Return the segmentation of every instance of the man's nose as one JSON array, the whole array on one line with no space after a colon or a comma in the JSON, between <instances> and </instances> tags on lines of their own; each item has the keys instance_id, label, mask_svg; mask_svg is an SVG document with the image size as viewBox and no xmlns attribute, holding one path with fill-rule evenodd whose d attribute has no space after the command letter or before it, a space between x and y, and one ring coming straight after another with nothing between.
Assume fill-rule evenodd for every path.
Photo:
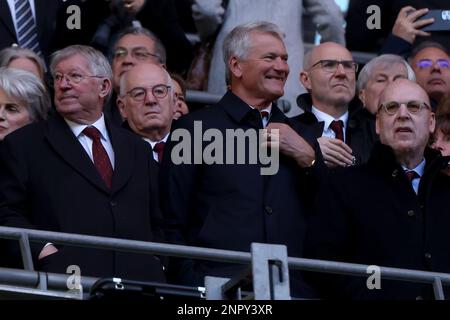
<instances>
[{"instance_id":1,"label":"man's nose","mask_svg":"<svg viewBox=\"0 0 450 320\"><path fill-rule=\"evenodd\" d=\"M335 74L341 76L346 76L347 74L344 67L343 67L342 63L338 63L337 70L336 68Z\"/></svg>"},{"instance_id":2,"label":"man's nose","mask_svg":"<svg viewBox=\"0 0 450 320\"><path fill-rule=\"evenodd\" d=\"M401 103L399 108L398 113L397 111L398 116L403 118L406 117L410 117L410 113L407 108L406 104L402 103Z\"/></svg>"}]
</instances>

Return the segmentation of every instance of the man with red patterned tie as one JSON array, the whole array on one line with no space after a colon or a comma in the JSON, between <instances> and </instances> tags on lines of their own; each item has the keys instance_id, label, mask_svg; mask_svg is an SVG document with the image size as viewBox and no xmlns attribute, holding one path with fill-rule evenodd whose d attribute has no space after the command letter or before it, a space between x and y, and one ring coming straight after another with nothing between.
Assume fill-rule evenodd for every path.
<instances>
[{"instance_id":1,"label":"man with red patterned tie","mask_svg":"<svg viewBox=\"0 0 450 320\"><path fill-rule=\"evenodd\" d=\"M360 166L337 169L331 172L326 183L322 184L317 200L316 213L312 218L307 238L307 257L322 259L391 267L449 273L450 263L448 256L450 245L448 200L450 196L450 177L444 173L450 157L442 157L439 152L427 147L429 138L435 127L435 117L431 110L429 96L416 82L404 79L399 79L387 86L381 95L376 120L376 129L381 139L374 147L368 162ZM340 276L325 276L320 279L316 277L315 282L324 297L335 297L353 299L433 299L433 290L431 285L412 283L382 279L377 289L366 284L367 278Z\"/></svg>"},{"instance_id":2,"label":"man with red patterned tie","mask_svg":"<svg viewBox=\"0 0 450 320\"><path fill-rule=\"evenodd\" d=\"M103 115L103 106L111 92L112 72L109 63L100 52L90 47L75 45L63 49L53 54L50 68L54 82L56 114L45 121L24 127L10 135L4 140L0 150L0 225L36 229L148 241L162 241L161 220L157 203L157 190L150 180L156 175L157 165L148 157L150 146L129 132L113 125ZM166 281L159 259L151 255L141 255L45 243L32 245L32 254L38 269L49 272L66 273L68 265L78 265L82 275L98 277L120 277L139 280Z\"/></svg>"},{"instance_id":3,"label":"man with red patterned tie","mask_svg":"<svg viewBox=\"0 0 450 320\"><path fill-rule=\"evenodd\" d=\"M364 143L366 133L353 121L354 115L354 109L350 110L349 106L355 94L355 87L356 73L358 66L347 49L338 43L327 42L319 45L306 54L304 60L304 67L300 74L300 80L303 86L307 89L308 93L300 95L298 99L299 106L306 112L294 118L294 120L314 127L326 166L331 167L352 165L364 158L361 154L364 148L360 148L358 144Z\"/></svg>"},{"instance_id":4,"label":"man with red patterned tie","mask_svg":"<svg viewBox=\"0 0 450 320\"><path fill-rule=\"evenodd\" d=\"M145 63L131 69L123 75L120 80L120 92L117 103L122 116L127 122L123 125L130 129L149 143L153 150L152 154L155 161L161 162L163 153L164 146L168 138L172 123L172 118L175 107L175 101L174 90L172 80L169 74L164 68L157 64L149 63Z\"/></svg>"}]
</instances>

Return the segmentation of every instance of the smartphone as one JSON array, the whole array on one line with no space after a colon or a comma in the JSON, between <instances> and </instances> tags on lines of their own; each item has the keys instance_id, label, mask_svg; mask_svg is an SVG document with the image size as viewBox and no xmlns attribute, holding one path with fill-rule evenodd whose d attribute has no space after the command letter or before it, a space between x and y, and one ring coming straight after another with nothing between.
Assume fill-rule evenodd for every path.
<instances>
[{"instance_id":1,"label":"smartphone","mask_svg":"<svg viewBox=\"0 0 450 320\"><path fill-rule=\"evenodd\" d=\"M422 28L421 30L426 31L450 31L450 9L441 9L437 10L431 10L426 14L418 19L418 21L430 18L434 18L434 23L428 25Z\"/></svg>"}]
</instances>

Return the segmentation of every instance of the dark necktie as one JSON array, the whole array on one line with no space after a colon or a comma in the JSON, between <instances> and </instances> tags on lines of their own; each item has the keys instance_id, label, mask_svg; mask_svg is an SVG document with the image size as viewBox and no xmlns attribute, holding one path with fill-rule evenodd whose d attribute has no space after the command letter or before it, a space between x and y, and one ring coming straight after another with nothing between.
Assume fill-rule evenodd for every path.
<instances>
[{"instance_id":1,"label":"dark necktie","mask_svg":"<svg viewBox=\"0 0 450 320\"><path fill-rule=\"evenodd\" d=\"M412 170L408 170L410 171L406 171L405 174L408 179L411 184L413 180L417 178L419 178L419 176L416 171Z\"/></svg>"},{"instance_id":2,"label":"dark necktie","mask_svg":"<svg viewBox=\"0 0 450 320\"><path fill-rule=\"evenodd\" d=\"M260 113L262 121L263 126L265 129L267 122L268 124L269 116L270 115L268 111L261 111Z\"/></svg>"},{"instance_id":3,"label":"dark necktie","mask_svg":"<svg viewBox=\"0 0 450 320\"><path fill-rule=\"evenodd\" d=\"M18 42L21 47L30 49L39 55L42 56L39 46L38 36L37 31L36 23L33 16L29 0L15 0L15 11L17 31L17 38Z\"/></svg>"},{"instance_id":4,"label":"dark necktie","mask_svg":"<svg viewBox=\"0 0 450 320\"><path fill-rule=\"evenodd\" d=\"M158 157L158 162L161 163L163 158L163 153L165 144L166 143L162 141L157 143L156 143L154 147L153 146L153 151L157 153Z\"/></svg>"},{"instance_id":5,"label":"dark necktie","mask_svg":"<svg viewBox=\"0 0 450 320\"><path fill-rule=\"evenodd\" d=\"M338 139L342 141L344 141L343 128L343 121L341 120L335 120L331 122L330 127L330 128L334 131L336 139Z\"/></svg>"},{"instance_id":6,"label":"dark necktie","mask_svg":"<svg viewBox=\"0 0 450 320\"><path fill-rule=\"evenodd\" d=\"M93 140L92 149L94 164L98 171L100 175L105 182L110 189L112 185L112 179L113 171L111 163L108 155L100 140L100 133L97 128L93 127L88 127L83 130L83 132L85 135Z\"/></svg>"}]
</instances>

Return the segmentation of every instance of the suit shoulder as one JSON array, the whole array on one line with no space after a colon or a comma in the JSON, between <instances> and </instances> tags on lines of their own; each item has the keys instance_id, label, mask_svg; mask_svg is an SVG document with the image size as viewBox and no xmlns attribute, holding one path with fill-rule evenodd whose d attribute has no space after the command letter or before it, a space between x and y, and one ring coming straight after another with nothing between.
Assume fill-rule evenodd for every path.
<instances>
[{"instance_id":1,"label":"suit shoulder","mask_svg":"<svg viewBox=\"0 0 450 320\"><path fill-rule=\"evenodd\" d=\"M173 121L173 128L192 128L195 121L205 121L209 122L214 121L219 121L224 118L225 112L220 105L217 104L212 106L203 108L203 109L195 111L184 116L177 120Z\"/></svg>"},{"instance_id":2,"label":"suit shoulder","mask_svg":"<svg viewBox=\"0 0 450 320\"><path fill-rule=\"evenodd\" d=\"M23 143L28 143L33 144L39 139L43 137L46 129L46 121L37 122L31 123L20 128L9 134L5 137L5 141L11 141L11 144L18 144L23 145Z\"/></svg>"}]
</instances>

